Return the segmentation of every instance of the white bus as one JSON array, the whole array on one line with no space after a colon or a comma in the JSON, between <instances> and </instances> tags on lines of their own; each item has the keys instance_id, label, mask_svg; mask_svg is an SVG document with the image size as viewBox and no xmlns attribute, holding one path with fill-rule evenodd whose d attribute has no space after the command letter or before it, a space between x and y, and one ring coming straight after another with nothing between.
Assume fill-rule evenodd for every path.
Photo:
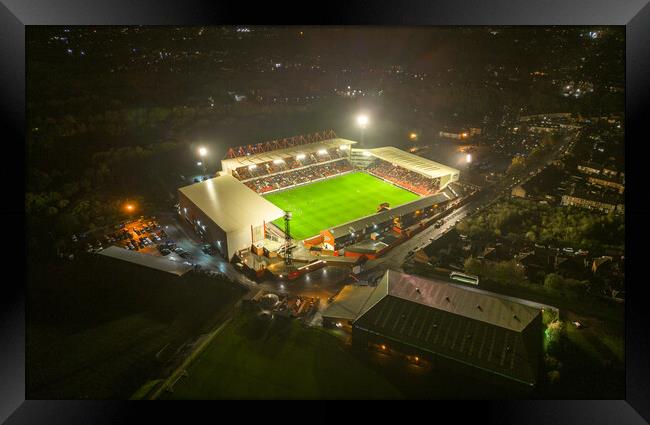
<instances>
[{"instance_id":1,"label":"white bus","mask_svg":"<svg viewBox=\"0 0 650 425\"><path fill-rule=\"evenodd\" d=\"M450 273L450 279L460 282L465 283L476 285L480 284L479 283L479 279L478 276L466 274L464 273L454 271Z\"/></svg>"}]
</instances>

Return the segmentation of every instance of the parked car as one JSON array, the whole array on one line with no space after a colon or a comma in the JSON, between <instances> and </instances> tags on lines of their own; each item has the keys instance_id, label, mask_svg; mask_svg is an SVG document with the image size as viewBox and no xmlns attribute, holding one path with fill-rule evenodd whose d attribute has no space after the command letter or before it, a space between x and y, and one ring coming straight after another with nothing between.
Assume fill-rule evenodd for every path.
<instances>
[{"instance_id":1,"label":"parked car","mask_svg":"<svg viewBox=\"0 0 650 425\"><path fill-rule=\"evenodd\" d=\"M130 250L134 250L135 248L135 246L131 243L129 242L127 245Z\"/></svg>"},{"instance_id":2,"label":"parked car","mask_svg":"<svg viewBox=\"0 0 650 425\"><path fill-rule=\"evenodd\" d=\"M170 254L172 252L168 249L164 248L163 249L162 248L160 252L161 254L161 255L165 256Z\"/></svg>"},{"instance_id":3,"label":"parked car","mask_svg":"<svg viewBox=\"0 0 650 425\"><path fill-rule=\"evenodd\" d=\"M141 232L136 228L131 229L138 235L141 235Z\"/></svg>"}]
</instances>

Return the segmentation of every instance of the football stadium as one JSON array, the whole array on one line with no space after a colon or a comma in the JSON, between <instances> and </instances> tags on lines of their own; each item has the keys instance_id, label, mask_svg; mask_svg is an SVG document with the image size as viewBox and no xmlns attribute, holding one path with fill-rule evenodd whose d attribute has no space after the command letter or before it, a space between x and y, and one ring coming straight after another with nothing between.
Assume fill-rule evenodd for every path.
<instances>
[{"instance_id":1,"label":"football stadium","mask_svg":"<svg viewBox=\"0 0 650 425\"><path fill-rule=\"evenodd\" d=\"M453 200L458 195L450 185L460 177L458 170L392 147L355 149L356 142L338 137L331 131L230 148L221 163L221 170L216 177L179 189L178 213L185 218L204 239L229 258L243 250L253 249L265 254L281 252L286 237L285 214L291 212L289 235L294 242L302 241L304 246L337 255L365 249L375 252L424 218L433 214L438 207Z\"/></svg>"}]
</instances>

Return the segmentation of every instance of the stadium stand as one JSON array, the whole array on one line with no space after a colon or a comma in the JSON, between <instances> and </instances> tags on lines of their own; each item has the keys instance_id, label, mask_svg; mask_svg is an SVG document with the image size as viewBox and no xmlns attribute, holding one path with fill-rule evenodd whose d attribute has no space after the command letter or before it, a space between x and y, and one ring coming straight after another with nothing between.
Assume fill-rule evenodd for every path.
<instances>
[{"instance_id":1,"label":"stadium stand","mask_svg":"<svg viewBox=\"0 0 650 425\"><path fill-rule=\"evenodd\" d=\"M248 187L259 193L266 193L275 190L286 188L301 184L344 173L352 170L352 166L346 158L324 164L311 166L292 171L276 174L271 176L254 179L250 179L244 182Z\"/></svg>"},{"instance_id":2,"label":"stadium stand","mask_svg":"<svg viewBox=\"0 0 650 425\"><path fill-rule=\"evenodd\" d=\"M413 192L423 195L429 195L437 192L440 186L440 178L431 178L390 163L380 159L375 159L368 167L365 171L384 179Z\"/></svg>"}]
</instances>

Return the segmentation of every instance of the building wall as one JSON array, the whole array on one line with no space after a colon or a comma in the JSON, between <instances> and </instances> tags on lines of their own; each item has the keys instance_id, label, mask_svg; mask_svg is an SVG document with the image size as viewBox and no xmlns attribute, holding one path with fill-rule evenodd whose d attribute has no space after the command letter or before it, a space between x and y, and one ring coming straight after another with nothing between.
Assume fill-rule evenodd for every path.
<instances>
[{"instance_id":1,"label":"building wall","mask_svg":"<svg viewBox=\"0 0 650 425\"><path fill-rule=\"evenodd\" d=\"M193 226L196 232L200 234L206 242L212 244L223 255L229 259L232 257L232 253L229 251L228 234L209 218L193 203L179 191L179 201L181 217L185 219L189 224ZM197 220L201 222L201 226L206 225L205 229L199 227Z\"/></svg>"}]
</instances>

